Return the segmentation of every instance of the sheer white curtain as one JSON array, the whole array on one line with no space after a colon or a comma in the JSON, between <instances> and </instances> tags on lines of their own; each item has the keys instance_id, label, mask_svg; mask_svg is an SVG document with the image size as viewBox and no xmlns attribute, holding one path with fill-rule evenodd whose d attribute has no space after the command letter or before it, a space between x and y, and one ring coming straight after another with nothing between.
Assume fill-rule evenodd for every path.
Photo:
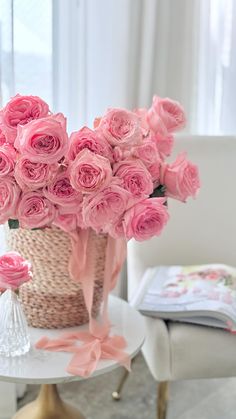
<instances>
[{"instance_id":1,"label":"sheer white curtain","mask_svg":"<svg viewBox=\"0 0 236 419\"><path fill-rule=\"evenodd\" d=\"M233 111L235 107L234 81L236 76L236 57L233 40L236 36L236 2L232 0L159 0L73 0L54 0L55 25L54 30L54 44L58 53L54 60L55 80L55 107L68 110L72 129L84 122L91 124L93 118L103 112L107 106L143 106L148 105L154 92L175 98L183 103L189 120L187 132L198 134L235 134L236 124Z\"/></svg>"}]
</instances>

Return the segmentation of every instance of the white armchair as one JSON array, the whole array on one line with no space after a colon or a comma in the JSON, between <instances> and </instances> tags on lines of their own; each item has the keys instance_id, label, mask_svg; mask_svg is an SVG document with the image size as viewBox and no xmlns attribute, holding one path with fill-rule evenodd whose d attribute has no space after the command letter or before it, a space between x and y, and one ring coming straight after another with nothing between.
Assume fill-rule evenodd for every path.
<instances>
[{"instance_id":1,"label":"white armchair","mask_svg":"<svg viewBox=\"0 0 236 419\"><path fill-rule=\"evenodd\" d=\"M133 295L145 269L150 266L161 265L185 264L222 263L236 266L236 138L193 137L189 139L181 138L177 140L177 151L184 149L188 151L189 158L199 165L202 188L196 200L183 204L172 201L169 206L171 217L169 223L162 236L143 243L130 242L128 248L128 294L130 299ZM147 332L147 337L142 351L153 376L159 383L158 419L165 418L167 394L167 381L174 380L226 377L236 376L236 336L223 330L207 327L176 322L166 322L160 319L145 317Z\"/></svg>"}]
</instances>

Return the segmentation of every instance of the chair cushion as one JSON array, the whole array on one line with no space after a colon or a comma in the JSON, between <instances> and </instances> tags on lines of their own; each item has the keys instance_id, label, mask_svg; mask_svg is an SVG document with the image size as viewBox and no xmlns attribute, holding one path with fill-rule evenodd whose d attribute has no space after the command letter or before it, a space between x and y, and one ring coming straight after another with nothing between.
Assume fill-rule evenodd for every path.
<instances>
[{"instance_id":1,"label":"chair cushion","mask_svg":"<svg viewBox=\"0 0 236 419\"><path fill-rule=\"evenodd\" d=\"M164 322L164 320L145 317L147 331L147 335L145 343L143 347L143 353L147 363L154 378L158 381L190 379L216 378L236 376L236 335L221 329L214 328L177 322Z\"/></svg>"}]
</instances>

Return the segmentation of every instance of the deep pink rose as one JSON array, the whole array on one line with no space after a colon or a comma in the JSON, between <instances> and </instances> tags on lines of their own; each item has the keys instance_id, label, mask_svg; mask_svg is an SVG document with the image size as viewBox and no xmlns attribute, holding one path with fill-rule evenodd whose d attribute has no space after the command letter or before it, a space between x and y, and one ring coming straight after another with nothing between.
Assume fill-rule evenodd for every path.
<instances>
[{"instance_id":1,"label":"deep pink rose","mask_svg":"<svg viewBox=\"0 0 236 419\"><path fill-rule=\"evenodd\" d=\"M31 265L28 261L23 258L19 253L15 252L8 252L0 257L0 287L3 289L16 289L24 283L32 279Z\"/></svg>"},{"instance_id":2,"label":"deep pink rose","mask_svg":"<svg viewBox=\"0 0 236 419\"><path fill-rule=\"evenodd\" d=\"M33 162L22 156L17 162L15 168L15 173L14 171L15 179L23 191L29 189L34 190L39 189L50 183L55 177L58 169L58 164L51 164L49 165L45 163Z\"/></svg>"},{"instance_id":3,"label":"deep pink rose","mask_svg":"<svg viewBox=\"0 0 236 419\"><path fill-rule=\"evenodd\" d=\"M166 187L166 196L168 196L185 202L189 196L195 197L200 187L200 183L198 170L197 166L192 163L186 159L186 153L180 153L177 157L174 163L170 164L164 164L162 170L161 184L164 184Z\"/></svg>"},{"instance_id":4,"label":"deep pink rose","mask_svg":"<svg viewBox=\"0 0 236 419\"><path fill-rule=\"evenodd\" d=\"M77 156L83 149L87 149L95 153L107 158L112 161L113 156L112 152L112 148L105 138L101 136L98 132L92 130L86 127L84 127L77 132L73 132L70 137L70 145L68 155L68 160L74 160Z\"/></svg>"},{"instance_id":5,"label":"deep pink rose","mask_svg":"<svg viewBox=\"0 0 236 419\"><path fill-rule=\"evenodd\" d=\"M22 155L32 161L37 162L50 164L58 162L61 158L65 156L68 150L69 144L66 128L66 120L64 116L59 113L30 122L26 125L22 126L18 126L17 136L14 145Z\"/></svg>"},{"instance_id":6,"label":"deep pink rose","mask_svg":"<svg viewBox=\"0 0 236 419\"><path fill-rule=\"evenodd\" d=\"M82 201L82 194L74 189L71 184L69 175L67 171L58 174L54 180L47 186L43 190L44 195L51 201L55 204L57 204L71 210L72 209L76 210L79 205Z\"/></svg>"},{"instance_id":7,"label":"deep pink rose","mask_svg":"<svg viewBox=\"0 0 236 419\"><path fill-rule=\"evenodd\" d=\"M44 196L43 196L41 192L34 191L32 192L28 192L22 196L18 206L17 213L17 218L19 219L20 227L32 229L33 228L39 228L43 227L50 226L55 218L56 214L56 209L54 205Z\"/></svg>"},{"instance_id":8,"label":"deep pink rose","mask_svg":"<svg viewBox=\"0 0 236 419\"><path fill-rule=\"evenodd\" d=\"M77 226L77 218L76 214L59 214L59 212L53 222L54 223L52 224L61 229L67 233L76 230Z\"/></svg>"},{"instance_id":9,"label":"deep pink rose","mask_svg":"<svg viewBox=\"0 0 236 419\"><path fill-rule=\"evenodd\" d=\"M151 139L156 145L161 157L164 158L170 156L171 153L173 148L174 142L174 136L169 134L167 135L156 134L152 136Z\"/></svg>"},{"instance_id":10,"label":"deep pink rose","mask_svg":"<svg viewBox=\"0 0 236 419\"><path fill-rule=\"evenodd\" d=\"M152 105L148 112L147 117L147 121L150 127L154 133L159 133L165 135L165 128L169 134L170 133L178 130L184 127L186 123L186 119L184 111L182 107L179 103L168 98L161 98L157 96L154 96Z\"/></svg>"},{"instance_id":11,"label":"deep pink rose","mask_svg":"<svg viewBox=\"0 0 236 419\"><path fill-rule=\"evenodd\" d=\"M114 171L114 175L122 180L122 186L128 191L136 198L141 198L148 197L153 191L153 185L152 178L149 172L143 163L139 160L133 159L134 160L125 160L115 164L113 169Z\"/></svg>"},{"instance_id":12,"label":"deep pink rose","mask_svg":"<svg viewBox=\"0 0 236 419\"><path fill-rule=\"evenodd\" d=\"M49 108L47 104L43 100L36 96L22 96L18 94L10 100L7 104L2 110L0 116L0 121L3 126L3 131L9 143L14 143L17 133L17 125L23 125L28 124L30 121L47 116L49 112Z\"/></svg>"},{"instance_id":13,"label":"deep pink rose","mask_svg":"<svg viewBox=\"0 0 236 419\"><path fill-rule=\"evenodd\" d=\"M102 231L107 232L112 225L117 222L124 212L126 210L130 196L130 194L118 184L114 180L111 184L98 193L91 196L89 195L84 199L83 206L83 215L85 226L93 228L95 231L100 232Z\"/></svg>"},{"instance_id":14,"label":"deep pink rose","mask_svg":"<svg viewBox=\"0 0 236 419\"><path fill-rule=\"evenodd\" d=\"M69 168L70 174L70 180L73 187L76 190L83 193L88 193L95 192L106 186L111 180L112 175L112 171L110 163L108 159L96 154L95 154L87 149L83 149L79 154L74 161L70 164Z\"/></svg>"},{"instance_id":15,"label":"deep pink rose","mask_svg":"<svg viewBox=\"0 0 236 419\"><path fill-rule=\"evenodd\" d=\"M165 198L150 198L142 201L136 204L127 211L124 216L124 228L126 237L128 240L132 238L136 239L138 241L143 241L151 238L151 237L160 235L169 218L169 215L167 211L167 208L164 204L166 200Z\"/></svg>"},{"instance_id":16,"label":"deep pink rose","mask_svg":"<svg viewBox=\"0 0 236 419\"><path fill-rule=\"evenodd\" d=\"M19 187L15 181L13 177L9 176L7 177L3 177L0 182L0 223L4 223L5 222L10 218L15 218L16 214L16 212L19 201L21 191Z\"/></svg>"},{"instance_id":17,"label":"deep pink rose","mask_svg":"<svg viewBox=\"0 0 236 419\"><path fill-rule=\"evenodd\" d=\"M0 126L0 146L2 146L5 142L6 144L6 138L2 130L1 124ZM1 112L0 114L1 116Z\"/></svg>"},{"instance_id":18,"label":"deep pink rose","mask_svg":"<svg viewBox=\"0 0 236 419\"><path fill-rule=\"evenodd\" d=\"M16 152L13 146L7 143L6 143L0 146L0 178L7 175L12 174L14 169L16 157Z\"/></svg>"},{"instance_id":19,"label":"deep pink rose","mask_svg":"<svg viewBox=\"0 0 236 419\"><path fill-rule=\"evenodd\" d=\"M130 146L141 143L142 138L142 131L140 126L139 117L133 112L128 111L123 109L109 109L105 115L101 120L98 129L103 135L110 144L114 146Z\"/></svg>"}]
</instances>

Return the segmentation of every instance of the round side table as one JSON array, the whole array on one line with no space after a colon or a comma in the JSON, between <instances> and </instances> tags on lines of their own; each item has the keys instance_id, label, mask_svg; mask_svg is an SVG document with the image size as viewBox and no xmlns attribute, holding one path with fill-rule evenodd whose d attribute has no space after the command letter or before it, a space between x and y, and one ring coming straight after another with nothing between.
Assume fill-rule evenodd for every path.
<instances>
[{"instance_id":1,"label":"round side table","mask_svg":"<svg viewBox=\"0 0 236 419\"><path fill-rule=\"evenodd\" d=\"M43 336L47 336L51 338L56 338L62 331L75 331L88 330L88 325L83 326L57 330L30 328L30 332L32 347L29 353L23 356L11 358L0 357L0 380L18 383L35 384L41 384L41 388L37 399L17 412L13 419L85 419L85 417L75 408L62 401L59 395L56 384L84 379L78 376L72 376L66 372L66 368L71 358L72 353L56 352L52 352L34 349L34 344ZM127 342L126 351L132 359L139 351L144 341L145 335L145 328L143 319L141 315L125 301L110 295L109 304L109 310L110 320L112 325L111 334L116 334L124 336ZM117 362L110 360L100 360L98 367L92 377L111 371L119 366Z\"/></svg>"}]
</instances>

